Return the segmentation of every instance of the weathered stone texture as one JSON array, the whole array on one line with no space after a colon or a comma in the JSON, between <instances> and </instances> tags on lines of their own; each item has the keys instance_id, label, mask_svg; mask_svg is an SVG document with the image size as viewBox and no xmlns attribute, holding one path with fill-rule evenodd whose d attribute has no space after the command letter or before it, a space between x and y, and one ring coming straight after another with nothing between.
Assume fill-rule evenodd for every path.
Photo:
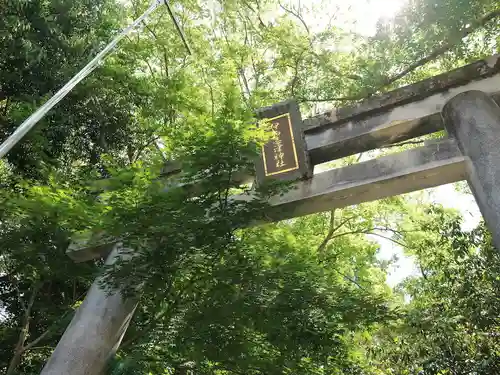
<instances>
[{"instance_id":1,"label":"weathered stone texture","mask_svg":"<svg viewBox=\"0 0 500 375\"><path fill-rule=\"evenodd\" d=\"M466 168L468 181L487 225L492 233L495 246L500 250L500 106L486 94L480 91L468 91L458 95L448 102L443 109L443 116L446 128L451 135L455 137L462 152L467 159Z\"/></svg>"}]
</instances>

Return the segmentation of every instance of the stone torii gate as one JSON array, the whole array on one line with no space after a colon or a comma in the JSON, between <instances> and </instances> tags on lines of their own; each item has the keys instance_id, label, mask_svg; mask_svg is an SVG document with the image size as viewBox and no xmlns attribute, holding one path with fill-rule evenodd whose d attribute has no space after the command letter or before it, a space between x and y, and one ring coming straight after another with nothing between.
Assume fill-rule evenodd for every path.
<instances>
[{"instance_id":1,"label":"stone torii gate","mask_svg":"<svg viewBox=\"0 0 500 375\"><path fill-rule=\"evenodd\" d=\"M368 99L356 106L333 110L302 121L296 102L288 101L259 111L259 117L270 119L276 134L276 138L264 146L262 159L256 163L257 182L269 178L294 180L293 188L282 196L271 197L270 203L276 210L270 213L272 220L280 220L343 207L467 179L496 246L500 250L500 106L500 54L432 78ZM101 289L97 278L62 337L53 354L42 371L42 375L94 375L101 374L108 360L116 351L137 306L137 300L123 298L119 292L109 295ZM436 132L444 129L449 136L436 140L426 142L424 146L312 175L314 165ZM76 261L84 261L108 255L107 262L112 263L120 254L120 245L107 243L96 246L83 242L73 243L67 254Z\"/></svg>"}]
</instances>

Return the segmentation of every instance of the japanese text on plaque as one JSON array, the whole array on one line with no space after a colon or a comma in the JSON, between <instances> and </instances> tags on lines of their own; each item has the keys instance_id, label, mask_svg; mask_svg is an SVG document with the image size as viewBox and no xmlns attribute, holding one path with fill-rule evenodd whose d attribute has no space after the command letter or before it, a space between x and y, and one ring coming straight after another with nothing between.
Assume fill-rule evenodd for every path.
<instances>
[{"instance_id":1,"label":"japanese text on plaque","mask_svg":"<svg viewBox=\"0 0 500 375\"><path fill-rule=\"evenodd\" d=\"M281 135L279 129L279 123L275 122L271 125L272 130L272 134L274 143L273 142L274 156L275 164L278 169L283 167L286 165L284 160L285 156L285 155L283 151L283 143L281 139Z\"/></svg>"},{"instance_id":2,"label":"japanese text on plaque","mask_svg":"<svg viewBox=\"0 0 500 375\"><path fill-rule=\"evenodd\" d=\"M293 133L290 120L290 115L287 113L273 118L269 118L272 139L263 147L263 157L265 173L266 176L277 175L298 169L298 162Z\"/></svg>"}]
</instances>

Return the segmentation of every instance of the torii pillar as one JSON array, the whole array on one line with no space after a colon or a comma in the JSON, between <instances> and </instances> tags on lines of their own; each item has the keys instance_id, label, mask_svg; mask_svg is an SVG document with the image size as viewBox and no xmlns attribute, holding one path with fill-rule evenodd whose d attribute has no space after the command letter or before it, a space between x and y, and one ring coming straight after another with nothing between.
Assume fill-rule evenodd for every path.
<instances>
[{"instance_id":1,"label":"torii pillar","mask_svg":"<svg viewBox=\"0 0 500 375\"><path fill-rule=\"evenodd\" d=\"M455 138L462 153L466 158L466 168L467 180L486 223L492 235L495 247L500 250L500 108L494 100L484 92L475 90L461 93L448 101L444 107L442 113L445 127L449 134Z\"/></svg>"},{"instance_id":2,"label":"torii pillar","mask_svg":"<svg viewBox=\"0 0 500 375\"><path fill-rule=\"evenodd\" d=\"M102 277L98 277L93 283L83 302L78 308L73 318L64 333L54 351L42 370L41 375L102 375L109 361L115 354L124 336L138 304L138 298L124 298L119 290L110 292L102 287ZM106 261L107 265L114 264L117 260L130 258L130 253L123 253L121 243L102 246L104 252L110 251Z\"/></svg>"}]
</instances>

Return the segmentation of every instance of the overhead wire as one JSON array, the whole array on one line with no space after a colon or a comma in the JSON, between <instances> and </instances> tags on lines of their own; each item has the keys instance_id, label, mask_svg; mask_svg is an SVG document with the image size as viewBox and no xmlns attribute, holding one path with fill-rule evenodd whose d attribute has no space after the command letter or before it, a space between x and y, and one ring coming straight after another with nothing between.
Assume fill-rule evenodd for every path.
<instances>
[{"instance_id":1,"label":"overhead wire","mask_svg":"<svg viewBox=\"0 0 500 375\"><path fill-rule=\"evenodd\" d=\"M166 5L167 9L172 20L186 49L189 55L192 55L192 51L189 44L188 43L183 31L178 21L175 16L171 7L168 1L164 0L164 4Z\"/></svg>"}]
</instances>

